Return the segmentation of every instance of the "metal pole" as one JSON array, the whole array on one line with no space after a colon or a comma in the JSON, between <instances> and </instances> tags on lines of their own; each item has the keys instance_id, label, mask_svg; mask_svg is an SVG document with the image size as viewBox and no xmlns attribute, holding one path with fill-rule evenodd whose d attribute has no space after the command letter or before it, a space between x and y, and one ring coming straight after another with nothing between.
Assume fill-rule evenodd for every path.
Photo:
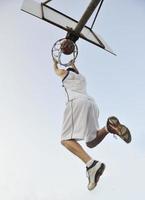
<instances>
[{"instance_id":1,"label":"metal pole","mask_svg":"<svg viewBox=\"0 0 145 200\"><path fill-rule=\"evenodd\" d=\"M74 30L75 33L78 34L79 34L87 22L88 20L91 16L94 11L98 5L100 1L101 0L92 0L88 7L82 16L77 25L75 29Z\"/></svg>"}]
</instances>

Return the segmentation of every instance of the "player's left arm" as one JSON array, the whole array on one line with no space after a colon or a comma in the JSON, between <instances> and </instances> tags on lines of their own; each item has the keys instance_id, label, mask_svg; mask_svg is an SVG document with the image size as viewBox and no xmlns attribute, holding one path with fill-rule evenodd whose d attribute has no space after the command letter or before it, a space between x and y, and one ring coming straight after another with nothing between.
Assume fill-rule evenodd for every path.
<instances>
[{"instance_id":1,"label":"player's left arm","mask_svg":"<svg viewBox=\"0 0 145 200\"><path fill-rule=\"evenodd\" d=\"M54 62L53 67L56 74L57 75L61 77L64 77L66 74L67 73L66 70L58 68L60 67L58 67L58 63L55 59Z\"/></svg>"},{"instance_id":2,"label":"player's left arm","mask_svg":"<svg viewBox=\"0 0 145 200\"><path fill-rule=\"evenodd\" d=\"M76 66L75 63L71 63L72 68L74 68L79 74L79 71Z\"/></svg>"}]
</instances>

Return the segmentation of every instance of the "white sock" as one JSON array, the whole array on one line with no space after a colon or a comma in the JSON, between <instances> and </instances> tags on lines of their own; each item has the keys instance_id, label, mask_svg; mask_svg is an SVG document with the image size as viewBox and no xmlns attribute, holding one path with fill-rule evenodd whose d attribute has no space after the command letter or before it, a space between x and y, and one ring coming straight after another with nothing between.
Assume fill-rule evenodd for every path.
<instances>
[{"instance_id":1,"label":"white sock","mask_svg":"<svg viewBox=\"0 0 145 200\"><path fill-rule=\"evenodd\" d=\"M94 160L93 159L89 160L86 164L86 167L89 167L93 164Z\"/></svg>"}]
</instances>

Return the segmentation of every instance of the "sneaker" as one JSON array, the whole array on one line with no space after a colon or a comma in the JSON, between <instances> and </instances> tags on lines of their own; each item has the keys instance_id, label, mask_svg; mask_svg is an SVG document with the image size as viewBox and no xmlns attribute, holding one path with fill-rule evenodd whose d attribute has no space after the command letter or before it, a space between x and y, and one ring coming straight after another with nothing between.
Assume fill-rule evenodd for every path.
<instances>
[{"instance_id":1,"label":"sneaker","mask_svg":"<svg viewBox=\"0 0 145 200\"><path fill-rule=\"evenodd\" d=\"M110 117L109 117L107 121L107 129L109 132L119 136L119 137L127 143L130 143L131 141L131 135L129 129L124 125L120 123L118 119L114 116Z\"/></svg>"},{"instance_id":2,"label":"sneaker","mask_svg":"<svg viewBox=\"0 0 145 200\"><path fill-rule=\"evenodd\" d=\"M98 161L94 161L92 165L90 167L86 167L88 180L89 180L88 186L88 190L91 190L95 188L97 184L97 182L98 182L101 175L102 175L105 168L105 164Z\"/></svg>"}]
</instances>

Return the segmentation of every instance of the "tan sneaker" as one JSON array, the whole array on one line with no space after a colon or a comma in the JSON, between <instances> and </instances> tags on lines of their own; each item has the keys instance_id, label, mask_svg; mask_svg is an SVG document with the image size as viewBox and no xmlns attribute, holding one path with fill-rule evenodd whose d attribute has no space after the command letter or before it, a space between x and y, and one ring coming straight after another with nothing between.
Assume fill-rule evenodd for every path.
<instances>
[{"instance_id":1,"label":"tan sneaker","mask_svg":"<svg viewBox=\"0 0 145 200\"><path fill-rule=\"evenodd\" d=\"M131 135L129 129L124 125L120 123L118 119L114 116L112 116L108 118L107 123L107 129L109 132L117 135L123 140L127 143L130 143L131 141Z\"/></svg>"}]
</instances>

